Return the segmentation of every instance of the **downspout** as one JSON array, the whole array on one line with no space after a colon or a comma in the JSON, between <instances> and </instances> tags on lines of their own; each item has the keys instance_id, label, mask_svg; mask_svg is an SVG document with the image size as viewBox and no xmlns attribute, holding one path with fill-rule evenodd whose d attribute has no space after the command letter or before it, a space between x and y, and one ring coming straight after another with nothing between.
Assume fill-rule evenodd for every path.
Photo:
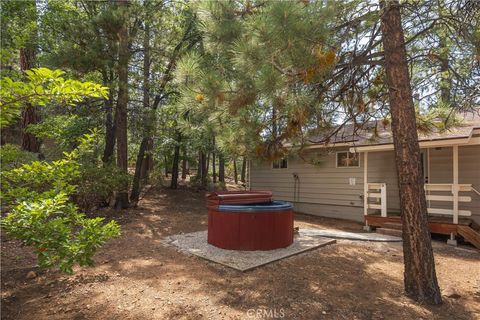
<instances>
[{"instance_id":1,"label":"downspout","mask_svg":"<svg viewBox=\"0 0 480 320\"><path fill-rule=\"evenodd\" d=\"M295 211L299 208L297 208L297 204L299 200L299 194L300 186L300 182L298 173L292 173L292 174L294 181L294 193L293 197L294 201L294 209Z\"/></svg>"}]
</instances>

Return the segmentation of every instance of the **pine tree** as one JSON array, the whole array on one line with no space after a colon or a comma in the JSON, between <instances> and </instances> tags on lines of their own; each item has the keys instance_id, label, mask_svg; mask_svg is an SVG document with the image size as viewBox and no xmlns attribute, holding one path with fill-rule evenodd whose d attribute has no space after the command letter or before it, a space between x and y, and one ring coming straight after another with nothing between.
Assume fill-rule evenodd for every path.
<instances>
[{"instance_id":1,"label":"pine tree","mask_svg":"<svg viewBox=\"0 0 480 320\"><path fill-rule=\"evenodd\" d=\"M438 304L442 301L435 271L435 266L428 223L427 207L420 163L420 151L418 140L415 114L402 26L401 22L400 7L398 1L381 1L383 12L381 20L383 41L385 54L385 67L387 83L389 88L389 98L392 117L392 129L395 151L396 166L398 174L401 216L403 231L403 253L405 270L404 279L406 293L415 300L432 304Z\"/></svg>"}]
</instances>

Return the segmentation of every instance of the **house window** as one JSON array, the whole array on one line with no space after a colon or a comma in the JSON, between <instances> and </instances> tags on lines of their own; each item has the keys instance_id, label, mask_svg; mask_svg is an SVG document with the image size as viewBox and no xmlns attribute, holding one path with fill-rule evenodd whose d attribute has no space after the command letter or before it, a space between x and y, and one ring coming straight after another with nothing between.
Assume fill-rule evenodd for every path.
<instances>
[{"instance_id":1,"label":"house window","mask_svg":"<svg viewBox=\"0 0 480 320\"><path fill-rule=\"evenodd\" d=\"M288 167L288 163L287 158L281 158L283 159L275 160L273 161L272 166L273 169L283 169Z\"/></svg>"},{"instance_id":2,"label":"house window","mask_svg":"<svg viewBox=\"0 0 480 320\"><path fill-rule=\"evenodd\" d=\"M336 155L336 168L355 167L359 167L359 154L357 153L353 153L346 151L344 152L337 152Z\"/></svg>"}]
</instances>

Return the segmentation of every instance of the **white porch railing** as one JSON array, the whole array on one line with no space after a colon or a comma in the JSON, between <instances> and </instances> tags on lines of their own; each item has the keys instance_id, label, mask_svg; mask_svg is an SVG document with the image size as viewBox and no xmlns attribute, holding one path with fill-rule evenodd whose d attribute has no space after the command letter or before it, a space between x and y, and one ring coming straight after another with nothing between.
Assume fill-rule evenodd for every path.
<instances>
[{"instance_id":1,"label":"white porch railing","mask_svg":"<svg viewBox=\"0 0 480 320\"><path fill-rule=\"evenodd\" d=\"M471 216L471 211L467 210L459 210L459 202L471 202L472 198L469 196L460 196L458 192L470 192L474 190L471 184L425 184L426 197L428 206L427 210L429 214L449 215L453 217L453 223L458 224L459 216ZM431 206L431 201L443 202L447 202L452 204L452 209L440 208L436 208ZM440 195L438 194L432 195L431 192L444 192Z\"/></svg>"},{"instance_id":2,"label":"white porch railing","mask_svg":"<svg viewBox=\"0 0 480 320\"><path fill-rule=\"evenodd\" d=\"M453 223L458 224L459 216L471 216L471 210L459 210L459 203L464 202L471 202L472 198L469 196L460 196L459 192L479 192L473 188L471 184L425 184L426 197L427 203L427 210L429 214L445 215L453 217ZM387 198L386 183L367 183L364 192L364 214L368 215L368 209L375 209L380 210L382 217L387 217ZM432 201L443 203L451 203L451 209L443 207L440 204L432 205ZM437 194L430 194L433 192Z\"/></svg>"},{"instance_id":3,"label":"white porch railing","mask_svg":"<svg viewBox=\"0 0 480 320\"><path fill-rule=\"evenodd\" d=\"M380 209L382 217L387 217L387 202L386 183L367 183L367 188L364 194L364 203L366 207L365 214L366 216L368 213L368 209ZM373 198L373 203L372 201Z\"/></svg>"}]
</instances>

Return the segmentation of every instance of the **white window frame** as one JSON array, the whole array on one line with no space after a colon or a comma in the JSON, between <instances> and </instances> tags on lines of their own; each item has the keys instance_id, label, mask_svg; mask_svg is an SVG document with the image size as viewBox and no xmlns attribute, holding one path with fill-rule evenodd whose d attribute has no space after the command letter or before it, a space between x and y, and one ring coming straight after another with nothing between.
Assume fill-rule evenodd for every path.
<instances>
[{"instance_id":1,"label":"white window frame","mask_svg":"<svg viewBox=\"0 0 480 320\"><path fill-rule=\"evenodd\" d=\"M340 169L351 168L360 168L361 166L361 158L359 152L358 155L358 165L356 166L338 166L338 155L341 153L347 153L347 158L349 154L355 154L347 150L345 151L338 151L336 152L335 163L335 167Z\"/></svg>"},{"instance_id":2,"label":"white window frame","mask_svg":"<svg viewBox=\"0 0 480 320\"><path fill-rule=\"evenodd\" d=\"M288 169L288 158L286 157L285 158L281 158L276 160L273 160L271 163L271 168L276 170L281 169ZM281 167L282 161L286 160L284 161L286 161L286 167ZM277 168L274 167L274 163L277 161L278 161L279 167Z\"/></svg>"}]
</instances>

